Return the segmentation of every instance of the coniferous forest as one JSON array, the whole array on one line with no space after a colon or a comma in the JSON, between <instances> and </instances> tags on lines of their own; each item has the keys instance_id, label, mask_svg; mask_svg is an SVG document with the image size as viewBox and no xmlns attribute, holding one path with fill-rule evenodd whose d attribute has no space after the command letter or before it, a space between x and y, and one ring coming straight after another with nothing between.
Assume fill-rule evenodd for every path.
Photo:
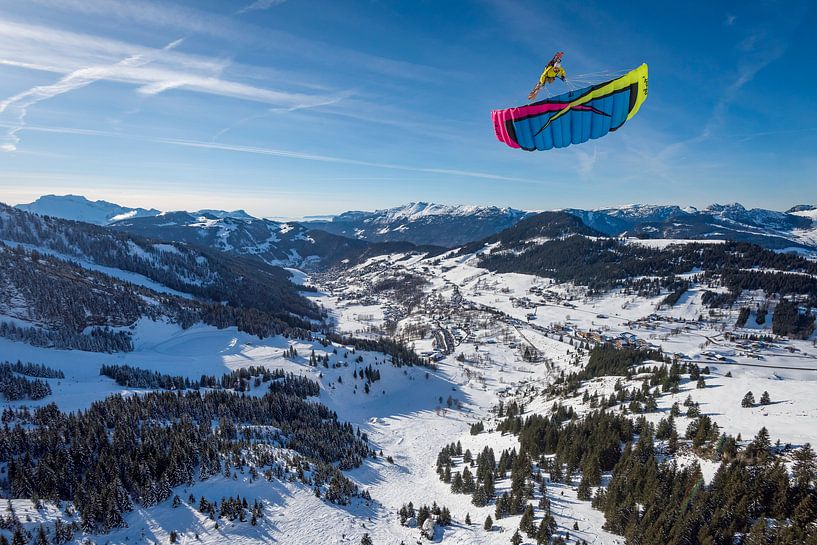
<instances>
[{"instance_id":1,"label":"coniferous forest","mask_svg":"<svg viewBox=\"0 0 817 545\"><path fill-rule=\"evenodd\" d=\"M808 443L798 448L771 444L768 430L762 428L750 442L720 432L717 423L690 403L688 415L699 414L686 430L677 430L672 414L655 425L636 414L656 410L647 404L631 401L632 416L612 410L640 396L622 389L617 399L604 400L586 399L603 407L580 418L569 409L555 403L550 416L523 415L524 408L513 404L499 409L506 416L497 429L519 436L519 451L503 452L499 464L484 462L494 458L487 450L477 457L477 478L473 477L467 467L457 472L455 456L468 463L473 454L452 443L438 455L437 466L441 480L451 483L453 492L473 491L475 506L495 499L496 517L523 512L528 499L536 499L536 482L543 492L539 507L545 522L550 515L543 472L548 472L551 482L578 482L578 499L589 500L605 517L605 530L624 536L629 544L660 545L670 543L795 545L817 543L817 456ZM720 464L713 480L706 484L697 462L680 466L673 456L681 447ZM656 366L642 389L649 399L650 385L669 384L683 372L700 381L701 369L672 366L668 374ZM495 482L506 478L510 466L511 493L497 498L491 493ZM547 543L550 535L541 540L537 531L530 532L538 543ZM575 378L562 379L576 388ZM641 367L638 371L642 377L650 368ZM519 530L527 531L524 517ZM513 459L525 460L514 466ZM603 475L611 476L603 484Z\"/></svg>"},{"instance_id":2,"label":"coniferous forest","mask_svg":"<svg viewBox=\"0 0 817 545\"><path fill-rule=\"evenodd\" d=\"M339 471L357 466L372 453L365 438L322 405L304 400L315 391L306 392L296 377L282 377L273 382L282 385L261 397L244 396L227 390L159 392L127 397L113 396L91 405L88 410L64 414L53 403L33 410L6 408L2 415L3 426L0 430L0 463L8 467L7 477L0 482L4 494L14 497L72 502L80 518L80 528L86 532L104 532L124 524L123 515L136 505L151 506L170 498L174 487L247 468L270 479L295 474L328 501L343 504L355 496L365 495ZM297 458L279 452L280 447L297 454Z\"/></svg>"}]
</instances>

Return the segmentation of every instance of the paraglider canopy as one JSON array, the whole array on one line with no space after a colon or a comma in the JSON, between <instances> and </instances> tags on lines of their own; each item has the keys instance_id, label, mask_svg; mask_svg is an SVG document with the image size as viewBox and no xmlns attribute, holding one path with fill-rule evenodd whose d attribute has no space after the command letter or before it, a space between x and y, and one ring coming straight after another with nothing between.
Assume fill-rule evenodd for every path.
<instances>
[{"instance_id":1,"label":"paraglider canopy","mask_svg":"<svg viewBox=\"0 0 817 545\"><path fill-rule=\"evenodd\" d=\"M497 139L511 147L530 151L560 148L602 137L618 129L638 112L648 93L648 68L645 63L624 75L521 107L492 111L492 118Z\"/></svg>"}]
</instances>

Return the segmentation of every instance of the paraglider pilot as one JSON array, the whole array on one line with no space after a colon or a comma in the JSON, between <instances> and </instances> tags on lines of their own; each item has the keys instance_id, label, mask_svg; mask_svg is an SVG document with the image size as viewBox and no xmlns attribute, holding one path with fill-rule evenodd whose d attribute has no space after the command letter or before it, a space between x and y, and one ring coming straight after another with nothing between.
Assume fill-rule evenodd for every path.
<instances>
[{"instance_id":1,"label":"paraglider pilot","mask_svg":"<svg viewBox=\"0 0 817 545\"><path fill-rule=\"evenodd\" d=\"M528 96L528 100L534 100L539 92L545 84L551 84L558 78L565 82L566 72L562 66L561 61L564 54L563 52L557 52L549 62L542 73L536 85Z\"/></svg>"}]
</instances>

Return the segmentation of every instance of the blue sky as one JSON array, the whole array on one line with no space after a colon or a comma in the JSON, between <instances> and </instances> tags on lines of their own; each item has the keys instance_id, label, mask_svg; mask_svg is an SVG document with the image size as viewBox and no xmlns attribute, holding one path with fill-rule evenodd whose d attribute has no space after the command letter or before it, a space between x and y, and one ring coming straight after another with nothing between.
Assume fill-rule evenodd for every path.
<instances>
[{"instance_id":1,"label":"blue sky","mask_svg":"<svg viewBox=\"0 0 817 545\"><path fill-rule=\"evenodd\" d=\"M392 1L246 0L141 2L125 0L0 1L0 201L25 203L44 193L75 193L129 205L164 209L241 208L263 216L297 216L393 206L410 201L497 205L531 209L607 206L633 202L695 204L738 201L748 206L784 209L798 203L817 203L817 11L813 2L652 2ZM510 149L494 139L489 110L523 104L542 67L557 49L564 51L567 76L632 68L646 61L650 67L650 96L637 116L619 132L577 147L533 153Z\"/></svg>"}]
</instances>

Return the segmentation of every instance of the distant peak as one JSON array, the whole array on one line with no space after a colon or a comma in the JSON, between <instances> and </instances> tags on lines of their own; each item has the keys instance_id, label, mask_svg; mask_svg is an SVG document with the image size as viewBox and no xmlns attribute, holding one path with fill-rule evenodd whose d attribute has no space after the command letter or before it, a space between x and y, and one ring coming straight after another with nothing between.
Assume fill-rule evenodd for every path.
<instances>
[{"instance_id":1,"label":"distant peak","mask_svg":"<svg viewBox=\"0 0 817 545\"><path fill-rule=\"evenodd\" d=\"M719 212L722 211L746 211L745 207L741 204L737 202L722 204L715 203L704 209L707 211Z\"/></svg>"},{"instance_id":2,"label":"distant peak","mask_svg":"<svg viewBox=\"0 0 817 545\"><path fill-rule=\"evenodd\" d=\"M58 195L50 194L42 196L30 203L17 205L16 208L32 213L95 224L104 225L117 221L139 217L159 215L160 211L154 209L132 208L102 200L92 201L81 195Z\"/></svg>"},{"instance_id":3,"label":"distant peak","mask_svg":"<svg viewBox=\"0 0 817 545\"><path fill-rule=\"evenodd\" d=\"M203 209L191 213L194 214L223 219L229 218L245 220L253 220L258 219L241 209L229 211L214 209Z\"/></svg>"}]
</instances>

